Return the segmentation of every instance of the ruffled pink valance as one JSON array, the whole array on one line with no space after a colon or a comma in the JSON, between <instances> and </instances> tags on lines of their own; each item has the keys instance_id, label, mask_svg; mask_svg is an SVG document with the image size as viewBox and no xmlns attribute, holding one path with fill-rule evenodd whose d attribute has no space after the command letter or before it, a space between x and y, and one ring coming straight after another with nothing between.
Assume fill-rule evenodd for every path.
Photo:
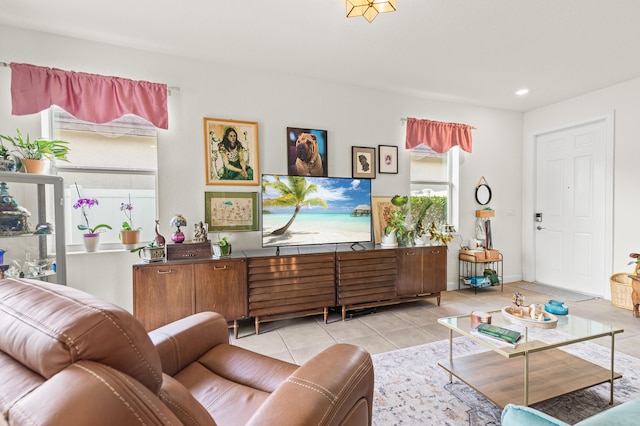
<instances>
[{"instance_id":1,"label":"ruffled pink valance","mask_svg":"<svg viewBox=\"0 0 640 426\"><path fill-rule=\"evenodd\" d=\"M81 120L101 124L109 122L126 114L133 114L146 119L159 128L168 129L167 96L167 86L162 84L131 80L122 78L62 70L25 64L11 63L11 73L12 115L24 115L37 113L53 105L57 105Z\"/></svg>"},{"instance_id":2,"label":"ruffled pink valance","mask_svg":"<svg viewBox=\"0 0 640 426\"><path fill-rule=\"evenodd\" d=\"M463 150L470 153L472 152L472 126L464 124L440 122L436 121L408 118L406 130L406 148L410 149L422 144L427 146L439 153L445 153L455 146L459 146Z\"/></svg>"}]
</instances>

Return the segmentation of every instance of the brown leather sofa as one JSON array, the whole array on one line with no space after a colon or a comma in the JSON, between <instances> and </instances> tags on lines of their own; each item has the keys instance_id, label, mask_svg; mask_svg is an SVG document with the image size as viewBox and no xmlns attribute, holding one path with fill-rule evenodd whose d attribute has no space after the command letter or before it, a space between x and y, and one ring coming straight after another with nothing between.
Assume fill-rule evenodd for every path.
<instances>
[{"instance_id":1,"label":"brown leather sofa","mask_svg":"<svg viewBox=\"0 0 640 426\"><path fill-rule=\"evenodd\" d=\"M137 320L125 310L75 289L34 280L5 278L0 281L0 425L220 425L371 425L374 372L370 355L356 346L337 343L300 366L263 356L229 344L227 322L218 314L209 312L197 314L172 323L148 334Z\"/></svg>"}]
</instances>

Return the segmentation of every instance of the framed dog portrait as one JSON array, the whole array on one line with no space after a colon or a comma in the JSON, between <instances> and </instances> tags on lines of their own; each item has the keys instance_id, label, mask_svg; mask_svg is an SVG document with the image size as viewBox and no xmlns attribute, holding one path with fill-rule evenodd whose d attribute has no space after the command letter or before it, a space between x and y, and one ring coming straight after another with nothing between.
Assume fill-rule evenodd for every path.
<instances>
[{"instance_id":1,"label":"framed dog portrait","mask_svg":"<svg viewBox=\"0 0 640 426\"><path fill-rule=\"evenodd\" d=\"M205 220L210 231L254 231L258 230L258 192L205 192Z\"/></svg>"},{"instance_id":2,"label":"framed dog portrait","mask_svg":"<svg viewBox=\"0 0 640 426\"><path fill-rule=\"evenodd\" d=\"M398 173L398 146L378 145L378 157L379 161L378 170L379 173L396 174Z\"/></svg>"},{"instance_id":3,"label":"framed dog portrait","mask_svg":"<svg viewBox=\"0 0 640 426\"><path fill-rule=\"evenodd\" d=\"M375 178L375 148L352 146L352 178L368 178L372 179Z\"/></svg>"},{"instance_id":4,"label":"framed dog portrait","mask_svg":"<svg viewBox=\"0 0 640 426\"><path fill-rule=\"evenodd\" d=\"M209 118L204 118L204 139L206 170L206 185L258 185L260 176L258 168L258 123L254 122Z\"/></svg>"},{"instance_id":5,"label":"framed dog portrait","mask_svg":"<svg viewBox=\"0 0 640 426\"><path fill-rule=\"evenodd\" d=\"M328 156L327 151L328 147L327 134L327 130L319 130L287 127L287 142L288 174L294 176L305 176L328 177Z\"/></svg>"}]
</instances>

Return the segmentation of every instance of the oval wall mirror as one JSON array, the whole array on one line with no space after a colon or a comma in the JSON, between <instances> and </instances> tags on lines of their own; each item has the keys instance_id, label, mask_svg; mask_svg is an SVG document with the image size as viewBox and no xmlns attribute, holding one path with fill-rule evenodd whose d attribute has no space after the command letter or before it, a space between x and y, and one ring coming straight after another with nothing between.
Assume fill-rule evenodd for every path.
<instances>
[{"instance_id":1,"label":"oval wall mirror","mask_svg":"<svg viewBox=\"0 0 640 426\"><path fill-rule=\"evenodd\" d=\"M487 205L491 201L492 195L491 188L486 184L481 184L476 187L475 196L477 202L481 205Z\"/></svg>"}]
</instances>

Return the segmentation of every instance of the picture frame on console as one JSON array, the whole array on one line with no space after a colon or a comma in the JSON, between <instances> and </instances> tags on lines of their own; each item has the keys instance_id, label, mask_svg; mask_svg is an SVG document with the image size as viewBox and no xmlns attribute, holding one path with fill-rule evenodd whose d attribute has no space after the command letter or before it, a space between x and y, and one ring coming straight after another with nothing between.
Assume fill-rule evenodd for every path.
<instances>
[{"instance_id":1,"label":"picture frame on console","mask_svg":"<svg viewBox=\"0 0 640 426\"><path fill-rule=\"evenodd\" d=\"M399 209L391 203L392 196L372 196L372 216L375 244L380 244L386 223L384 215L386 210L393 211Z\"/></svg>"},{"instance_id":2,"label":"picture frame on console","mask_svg":"<svg viewBox=\"0 0 640 426\"><path fill-rule=\"evenodd\" d=\"M205 192L205 220L208 225L209 231L258 231L258 192Z\"/></svg>"},{"instance_id":3,"label":"picture frame on console","mask_svg":"<svg viewBox=\"0 0 640 426\"><path fill-rule=\"evenodd\" d=\"M378 145L378 157L379 159L378 172L382 174L398 174L398 146Z\"/></svg>"},{"instance_id":4,"label":"picture frame on console","mask_svg":"<svg viewBox=\"0 0 640 426\"><path fill-rule=\"evenodd\" d=\"M374 179L376 175L375 171L376 167L375 154L376 149L371 147L366 147L352 146L352 178L363 178Z\"/></svg>"},{"instance_id":5,"label":"picture frame on console","mask_svg":"<svg viewBox=\"0 0 640 426\"><path fill-rule=\"evenodd\" d=\"M328 177L328 136L326 130L309 129L293 127L287 127L287 142L288 174L291 176L303 176Z\"/></svg>"},{"instance_id":6,"label":"picture frame on console","mask_svg":"<svg viewBox=\"0 0 640 426\"><path fill-rule=\"evenodd\" d=\"M260 177L258 155L258 122L210 118L204 117L204 137L206 185L258 185Z\"/></svg>"}]
</instances>

